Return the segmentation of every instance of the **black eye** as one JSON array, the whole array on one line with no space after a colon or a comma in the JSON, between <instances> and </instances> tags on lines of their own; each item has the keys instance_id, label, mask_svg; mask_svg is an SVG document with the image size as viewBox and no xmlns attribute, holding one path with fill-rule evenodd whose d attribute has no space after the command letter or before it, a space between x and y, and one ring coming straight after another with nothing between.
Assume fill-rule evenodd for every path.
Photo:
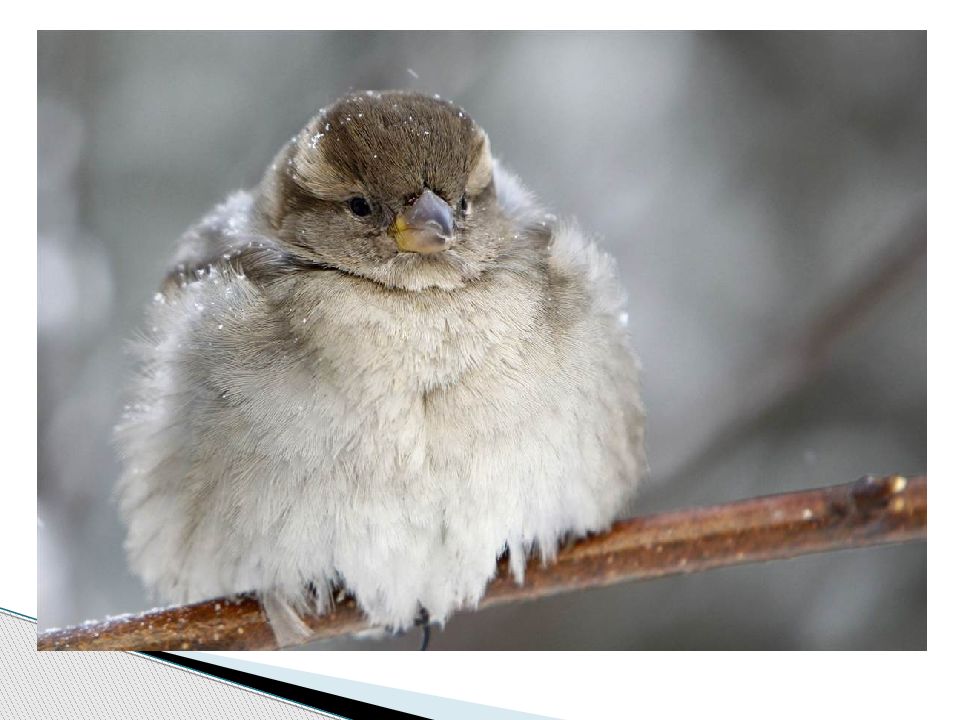
<instances>
[{"instance_id":1,"label":"black eye","mask_svg":"<svg viewBox=\"0 0 960 720\"><path fill-rule=\"evenodd\" d=\"M470 208L470 204L468 199L465 194L460 198L459 208L462 214L466 214Z\"/></svg>"},{"instance_id":2,"label":"black eye","mask_svg":"<svg viewBox=\"0 0 960 720\"><path fill-rule=\"evenodd\" d=\"M370 215L372 211L371 206L365 198L359 196L350 199L348 202L348 207L353 214L359 217L365 217Z\"/></svg>"}]
</instances>

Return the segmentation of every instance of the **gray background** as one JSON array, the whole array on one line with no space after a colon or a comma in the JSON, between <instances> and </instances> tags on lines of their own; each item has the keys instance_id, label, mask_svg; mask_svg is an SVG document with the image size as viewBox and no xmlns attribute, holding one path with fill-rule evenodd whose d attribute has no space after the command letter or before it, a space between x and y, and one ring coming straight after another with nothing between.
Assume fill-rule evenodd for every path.
<instances>
[{"instance_id":1,"label":"gray background","mask_svg":"<svg viewBox=\"0 0 960 720\"><path fill-rule=\"evenodd\" d=\"M575 217L617 257L629 297L630 325L644 364L652 480L630 512L646 512L850 481L866 473L923 473L926 465L926 274L925 270L926 42L924 33L43 33L38 41L39 465L39 626L43 628L147 608L153 603L126 568L111 490L119 468L109 441L129 367L122 343L134 332L181 231L233 188L253 185L275 152L317 109L349 89L403 87L441 94L463 105L487 129L497 154L558 214ZM824 555L597 590L454 617L433 648L923 648L926 644L926 548L917 544ZM417 637L339 641L317 647L413 648Z\"/></svg>"}]
</instances>

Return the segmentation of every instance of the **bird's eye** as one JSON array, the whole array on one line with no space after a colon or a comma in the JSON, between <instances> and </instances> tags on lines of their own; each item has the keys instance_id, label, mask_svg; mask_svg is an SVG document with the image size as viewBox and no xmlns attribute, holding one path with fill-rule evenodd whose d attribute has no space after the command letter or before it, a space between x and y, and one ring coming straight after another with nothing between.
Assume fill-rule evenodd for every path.
<instances>
[{"instance_id":1,"label":"bird's eye","mask_svg":"<svg viewBox=\"0 0 960 720\"><path fill-rule=\"evenodd\" d=\"M348 202L348 207L353 214L359 217L365 217L370 215L372 211L370 204L364 197L352 197Z\"/></svg>"},{"instance_id":2,"label":"bird's eye","mask_svg":"<svg viewBox=\"0 0 960 720\"><path fill-rule=\"evenodd\" d=\"M463 195L460 200L459 207L462 214L467 214L470 209L470 203L466 195Z\"/></svg>"}]
</instances>

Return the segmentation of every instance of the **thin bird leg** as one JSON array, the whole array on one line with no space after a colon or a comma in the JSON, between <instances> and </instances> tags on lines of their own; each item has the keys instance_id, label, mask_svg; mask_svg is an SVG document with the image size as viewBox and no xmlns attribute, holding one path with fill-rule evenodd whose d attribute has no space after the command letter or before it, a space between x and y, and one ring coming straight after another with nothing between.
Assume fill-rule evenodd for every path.
<instances>
[{"instance_id":1,"label":"thin bird leg","mask_svg":"<svg viewBox=\"0 0 960 720\"><path fill-rule=\"evenodd\" d=\"M427 651L431 636L430 625L430 618L429 613L425 608L421 606L416 620L415 621L415 625L420 627L422 632L422 639L420 648L420 651Z\"/></svg>"}]
</instances>

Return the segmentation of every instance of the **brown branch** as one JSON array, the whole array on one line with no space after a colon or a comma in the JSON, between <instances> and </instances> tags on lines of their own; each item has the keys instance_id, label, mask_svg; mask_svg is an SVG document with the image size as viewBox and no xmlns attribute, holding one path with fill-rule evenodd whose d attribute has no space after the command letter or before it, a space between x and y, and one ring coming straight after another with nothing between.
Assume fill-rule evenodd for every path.
<instances>
[{"instance_id":1,"label":"brown branch","mask_svg":"<svg viewBox=\"0 0 960 720\"><path fill-rule=\"evenodd\" d=\"M618 522L608 533L585 538L560 551L556 561L546 566L535 560L528 565L524 585L518 586L509 575L505 557L479 606L485 607L576 590L679 573L691 573L730 565L793 557L805 554L926 538L926 477L891 476L882 478L867 477L850 484L752 499L705 508L670 512ZM224 650L275 649L275 638L254 595L242 595L178 607L167 608L39 634L39 650ZM313 640L357 632L369 627L351 597L339 600L329 614L305 618Z\"/></svg>"}]
</instances>

